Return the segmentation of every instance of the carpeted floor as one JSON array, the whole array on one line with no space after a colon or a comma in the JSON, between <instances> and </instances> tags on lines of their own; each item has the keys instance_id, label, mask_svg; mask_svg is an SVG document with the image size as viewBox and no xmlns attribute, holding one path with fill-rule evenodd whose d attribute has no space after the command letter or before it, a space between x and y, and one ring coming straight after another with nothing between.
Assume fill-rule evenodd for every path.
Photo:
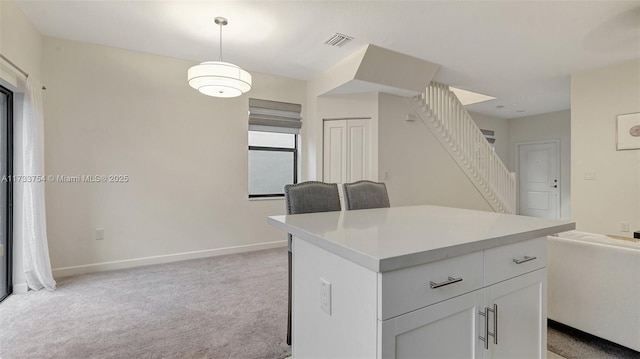
<instances>
[{"instance_id":1,"label":"carpeted floor","mask_svg":"<svg viewBox=\"0 0 640 359\"><path fill-rule=\"evenodd\" d=\"M0 358L7 359L33 358L37 359L138 358L284 358L290 355L290 347L286 345L287 289L287 248L269 250L83 275L59 280L57 292L42 291L10 296L0 306Z\"/></svg>"},{"instance_id":2,"label":"carpeted floor","mask_svg":"<svg viewBox=\"0 0 640 359\"><path fill-rule=\"evenodd\" d=\"M594 336L566 326L557 322L549 321L548 332L548 350L568 359L640 359L640 353Z\"/></svg>"},{"instance_id":3,"label":"carpeted floor","mask_svg":"<svg viewBox=\"0 0 640 359\"><path fill-rule=\"evenodd\" d=\"M54 292L41 291L11 296L0 304L0 359L39 359L198 358L281 359L290 356L290 347L286 345L287 255L286 248L201 259L65 278L58 281L58 290ZM548 349L568 359L640 358L640 353L551 322L548 331Z\"/></svg>"}]
</instances>

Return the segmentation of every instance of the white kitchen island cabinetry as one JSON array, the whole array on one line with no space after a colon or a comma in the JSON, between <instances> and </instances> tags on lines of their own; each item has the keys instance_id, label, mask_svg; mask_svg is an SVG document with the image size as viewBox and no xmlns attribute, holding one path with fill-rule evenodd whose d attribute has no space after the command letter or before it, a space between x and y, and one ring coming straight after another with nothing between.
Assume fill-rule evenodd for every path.
<instances>
[{"instance_id":1,"label":"white kitchen island cabinetry","mask_svg":"<svg viewBox=\"0 0 640 359\"><path fill-rule=\"evenodd\" d=\"M544 358L546 354L546 235L573 229L575 224L568 222L433 206L415 206L269 217L269 222L293 235L293 355L295 359L316 358Z\"/></svg>"}]
</instances>

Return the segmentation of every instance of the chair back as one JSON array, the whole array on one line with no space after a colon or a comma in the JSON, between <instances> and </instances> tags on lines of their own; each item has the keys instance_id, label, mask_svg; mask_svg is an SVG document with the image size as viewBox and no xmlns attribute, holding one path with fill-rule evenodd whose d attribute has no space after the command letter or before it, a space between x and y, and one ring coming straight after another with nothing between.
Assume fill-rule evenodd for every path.
<instances>
[{"instance_id":1,"label":"chair back","mask_svg":"<svg viewBox=\"0 0 640 359\"><path fill-rule=\"evenodd\" d=\"M298 214L319 212L340 211L341 207L337 184L333 183L327 183L316 181L308 181L295 184L285 185L284 190L285 194L287 214Z\"/></svg>"},{"instance_id":2,"label":"chair back","mask_svg":"<svg viewBox=\"0 0 640 359\"><path fill-rule=\"evenodd\" d=\"M362 180L351 183L346 183L343 185L346 210L351 210L377 208L386 208L390 207L390 204L385 183Z\"/></svg>"}]
</instances>

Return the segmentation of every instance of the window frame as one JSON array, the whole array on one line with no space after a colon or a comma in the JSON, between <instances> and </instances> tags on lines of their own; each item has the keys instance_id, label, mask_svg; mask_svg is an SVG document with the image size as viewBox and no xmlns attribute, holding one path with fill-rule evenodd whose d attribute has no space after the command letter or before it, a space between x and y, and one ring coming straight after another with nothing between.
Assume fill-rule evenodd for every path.
<instances>
[{"instance_id":1,"label":"window frame","mask_svg":"<svg viewBox=\"0 0 640 359\"><path fill-rule=\"evenodd\" d=\"M13 202L13 181L8 181L6 184L7 195L6 204L7 213L5 213L5 218L6 222L5 233L6 242L5 244L6 272L7 278L0 278L0 280L6 280L6 293L0 293L0 302L9 297L13 292ZM5 143L5 149L7 154L6 163L6 174L10 179L13 175L13 134L14 108L14 92L0 84L0 91L7 96L7 118Z\"/></svg>"},{"instance_id":2,"label":"window frame","mask_svg":"<svg viewBox=\"0 0 640 359\"><path fill-rule=\"evenodd\" d=\"M282 147L260 146L248 146L248 151L262 151L285 152L291 152L293 155L293 184L296 184L298 181L298 156L299 138L299 134L294 133L290 133L290 135L294 136L294 148ZM284 187L282 193L254 194L248 193L248 199L271 198L284 198ZM282 133L275 131L261 131L259 132L276 133Z\"/></svg>"}]
</instances>

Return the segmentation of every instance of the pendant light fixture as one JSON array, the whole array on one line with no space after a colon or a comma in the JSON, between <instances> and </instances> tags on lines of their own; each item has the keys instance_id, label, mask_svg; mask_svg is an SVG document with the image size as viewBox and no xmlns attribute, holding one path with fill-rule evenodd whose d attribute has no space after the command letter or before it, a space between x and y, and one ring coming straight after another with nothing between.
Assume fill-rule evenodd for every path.
<instances>
[{"instance_id":1,"label":"pendant light fixture","mask_svg":"<svg viewBox=\"0 0 640 359\"><path fill-rule=\"evenodd\" d=\"M188 70L188 81L189 85L200 92L205 95L217 97L237 97L250 90L252 85L252 80L251 76L248 72L233 64L222 61L222 27L228 24L227 18L222 17L216 17L214 22L220 26L220 44L219 61L208 61L192 67Z\"/></svg>"}]
</instances>

